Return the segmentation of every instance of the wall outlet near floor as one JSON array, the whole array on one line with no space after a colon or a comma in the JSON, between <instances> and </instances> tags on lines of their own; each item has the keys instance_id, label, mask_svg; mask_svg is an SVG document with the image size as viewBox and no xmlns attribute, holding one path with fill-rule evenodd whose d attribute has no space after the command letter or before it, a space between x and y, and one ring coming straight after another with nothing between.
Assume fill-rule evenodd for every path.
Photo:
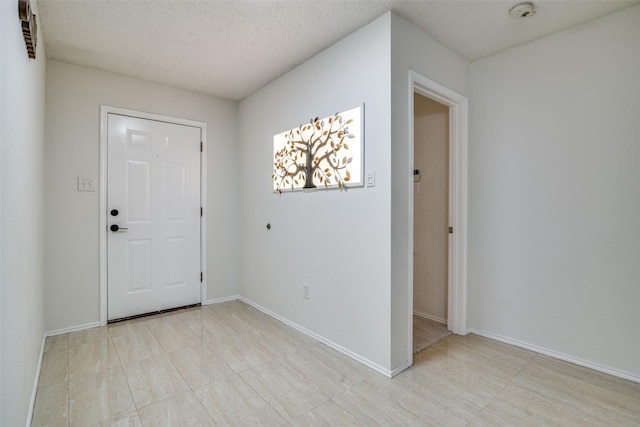
<instances>
[{"instance_id":1,"label":"wall outlet near floor","mask_svg":"<svg viewBox=\"0 0 640 427\"><path fill-rule=\"evenodd\" d=\"M303 285L303 298L308 300L309 298L310 300L310 285L305 283Z\"/></svg>"}]
</instances>

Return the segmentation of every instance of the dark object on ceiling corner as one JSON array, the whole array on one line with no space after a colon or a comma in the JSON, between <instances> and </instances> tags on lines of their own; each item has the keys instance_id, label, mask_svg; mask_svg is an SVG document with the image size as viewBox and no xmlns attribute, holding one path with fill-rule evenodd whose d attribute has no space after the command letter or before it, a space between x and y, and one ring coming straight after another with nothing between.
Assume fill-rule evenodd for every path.
<instances>
[{"instance_id":1,"label":"dark object on ceiling corner","mask_svg":"<svg viewBox=\"0 0 640 427\"><path fill-rule=\"evenodd\" d=\"M35 16L32 12L29 0L18 0L18 9L23 35L26 45L27 52L30 59L36 59L37 30L36 14Z\"/></svg>"}]
</instances>

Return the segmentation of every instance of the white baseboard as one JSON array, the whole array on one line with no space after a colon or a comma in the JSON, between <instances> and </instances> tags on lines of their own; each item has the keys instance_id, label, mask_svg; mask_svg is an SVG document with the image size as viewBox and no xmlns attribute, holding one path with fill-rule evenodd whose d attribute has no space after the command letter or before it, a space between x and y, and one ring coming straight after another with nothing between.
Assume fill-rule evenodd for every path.
<instances>
[{"instance_id":1,"label":"white baseboard","mask_svg":"<svg viewBox=\"0 0 640 427\"><path fill-rule=\"evenodd\" d=\"M44 337L46 340L46 337L54 336L63 334L67 333L76 332L84 330L102 326L100 322L95 322L82 325L66 328L61 329L47 332L45 332Z\"/></svg>"},{"instance_id":2,"label":"white baseboard","mask_svg":"<svg viewBox=\"0 0 640 427\"><path fill-rule=\"evenodd\" d=\"M420 317L435 321L435 322L442 323L446 325L448 323L447 319L445 319L435 316L424 313L417 311L414 310L413 314L419 317Z\"/></svg>"},{"instance_id":3,"label":"white baseboard","mask_svg":"<svg viewBox=\"0 0 640 427\"><path fill-rule=\"evenodd\" d=\"M202 305L208 305L232 301L240 299L239 295L235 295L231 296L208 300L202 303Z\"/></svg>"},{"instance_id":4,"label":"white baseboard","mask_svg":"<svg viewBox=\"0 0 640 427\"><path fill-rule=\"evenodd\" d=\"M27 415L26 427L30 427L32 423L32 420L35 407L35 403L39 380L44 354L45 342L47 336L45 332L42 339L41 348L36 370L33 388L30 402L29 407L29 411Z\"/></svg>"},{"instance_id":5,"label":"white baseboard","mask_svg":"<svg viewBox=\"0 0 640 427\"><path fill-rule=\"evenodd\" d=\"M95 322L82 325L45 332L44 338L51 336L61 335L62 334L80 331L97 327L104 326L99 322ZM234 295L228 297L220 298L206 301L201 305L207 305L225 302L237 300L239 299L239 295Z\"/></svg>"},{"instance_id":6,"label":"white baseboard","mask_svg":"<svg viewBox=\"0 0 640 427\"><path fill-rule=\"evenodd\" d=\"M571 356L534 345L513 339L494 334L490 332L485 331L472 328L469 328L468 331L477 335L525 349L557 359L575 364L614 376L635 382L640 383L640 376L607 367Z\"/></svg>"},{"instance_id":7,"label":"white baseboard","mask_svg":"<svg viewBox=\"0 0 640 427\"><path fill-rule=\"evenodd\" d=\"M392 370L390 373L389 377L392 378L407 369L413 365L413 361L411 360L404 363L397 368Z\"/></svg>"},{"instance_id":8,"label":"white baseboard","mask_svg":"<svg viewBox=\"0 0 640 427\"><path fill-rule=\"evenodd\" d=\"M406 368L406 366L391 371L337 344L313 332L308 330L301 326L251 301L244 297L240 296L239 299L243 302L278 320L308 336L318 341L339 352L356 361L381 374L391 379L392 377Z\"/></svg>"},{"instance_id":9,"label":"white baseboard","mask_svg":"<svg viewBox=\"0 0 640 427\"><path fill-rule=\"evenodd\" d=\"M44 350L47 337L59 335L71 332L75 332L101 326L100 322L96 322L92 323L68 328L67 328L46 332L43 334L40 353L36 370L31 398L29 406L29 410L27 417L26 427L31 426L34 411L35 407L35 403L41 369L44 356Z\"/></svg>"}]
</instances>

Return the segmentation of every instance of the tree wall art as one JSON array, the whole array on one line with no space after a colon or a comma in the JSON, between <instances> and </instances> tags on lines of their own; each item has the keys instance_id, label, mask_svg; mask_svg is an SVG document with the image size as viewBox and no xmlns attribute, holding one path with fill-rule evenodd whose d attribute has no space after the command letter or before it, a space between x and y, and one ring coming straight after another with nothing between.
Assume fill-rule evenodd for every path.
<instances>
[{"instance_id":1,"label":"tree wall art","mask_svg":"<svg viewBox=\"0 0 640 427\"><path fill-rule=\"evenodd\" d=\"M345 190L350 187L363 186L363 169L362 106L321 119L317 117L304 124L274 136L273 188L275 192L302 190L321 188L337 188Z\"/></svg>"}]
</instances>

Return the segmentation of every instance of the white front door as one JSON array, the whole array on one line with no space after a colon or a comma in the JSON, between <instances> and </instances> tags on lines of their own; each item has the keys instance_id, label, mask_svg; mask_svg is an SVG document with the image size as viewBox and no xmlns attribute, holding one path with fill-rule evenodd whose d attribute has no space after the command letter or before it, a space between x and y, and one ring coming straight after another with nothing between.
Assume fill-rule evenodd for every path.
<instances>
[{"instance_id":1,"label":"white front door","mask_svg":"<svg viewBox=\"0 0 640 427\"><path fill-rule=\"evenodd\" d=\"M108 113L107 188L107 313L110 320L193 304L201 302L200 223L200 156L201 128Z\"/></svg>"}]
</instances>

